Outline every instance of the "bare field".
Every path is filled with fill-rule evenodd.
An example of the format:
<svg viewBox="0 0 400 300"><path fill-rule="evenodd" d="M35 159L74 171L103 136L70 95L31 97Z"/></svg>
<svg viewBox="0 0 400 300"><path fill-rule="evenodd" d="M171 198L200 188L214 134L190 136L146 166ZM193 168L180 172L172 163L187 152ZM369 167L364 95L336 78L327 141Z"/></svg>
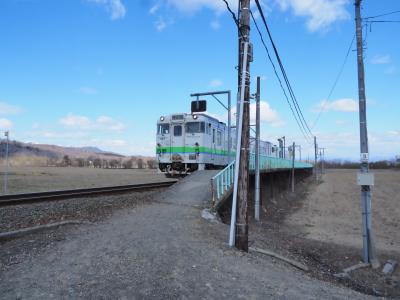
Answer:
<svg viewBox="0 0 400 300"><path fill-rule="evenodd" d="M351 247L362 248L362 242L361 232L362 224L360 202L360 189L356 184L356 176L357 170L327 170L322 179L322 183L312 188L303 203L302 208L286 218L286 224L292 227L301 227L307 238ZM372 227L376 240L375 244L378 251L391 251L400 252L400 172L388 170L373 170L375 177L375 185L372 190L372 214L373 222Z"/></svg>
<svg viewBox="0 0 400 300"><path fill-rule="evenodd" d="M100 169L96 168L60 167L25 167L23 168L13 168L9 171L8 182L8 193L15 193L40 192L44 191L68 189L97 187L106 186L122 185L148 183L169 180L162 174L157 174L157 170L139 169ZM3 184L1 188L3 193Z"/></svg>

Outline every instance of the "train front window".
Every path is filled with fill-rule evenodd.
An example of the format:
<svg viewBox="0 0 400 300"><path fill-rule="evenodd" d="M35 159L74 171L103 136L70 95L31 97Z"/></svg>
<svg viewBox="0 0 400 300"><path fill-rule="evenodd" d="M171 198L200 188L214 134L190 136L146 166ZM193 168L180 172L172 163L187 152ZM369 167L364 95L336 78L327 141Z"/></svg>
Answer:
<svg viewBox="0 0 400 300"><path fill-rule="evenodd" d="M205 123L203 122L187 122L186 125L185 129L186 133L204 133L205 131Z"/></svg>
<svg viewBox="0 0 400 300"><path fill-rule="evenodd" d="M175 127L174 125L174 131L173 129L174 133L174 136L181 136L182 134L182 126L180 125L176 125Z"/></svg>
<svg viewBox="0 0 400 300"><path fill-rule="evenodd" d="M158 124L158 134L169 134L170 128L169 129L169 124Z"/></svg>

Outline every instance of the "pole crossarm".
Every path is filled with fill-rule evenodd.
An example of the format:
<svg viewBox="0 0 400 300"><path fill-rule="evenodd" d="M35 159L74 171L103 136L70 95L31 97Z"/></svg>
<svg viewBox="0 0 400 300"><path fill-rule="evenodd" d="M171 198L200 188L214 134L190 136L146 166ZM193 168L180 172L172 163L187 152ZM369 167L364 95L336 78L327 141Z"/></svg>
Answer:
<svg viewBox="0 0 400 300"><path fill-rule="evenodd" d="M232 92L229 90L225 90L227 91L216 91L200 93L193 93L189 95L192 97L206 96L213 95L228 94Z"/></svg>
<svg viewBox="0 0 400 300"><path fill-rule="evenodd" d="M198 93L194 93L190 94L191 97L195 97L199 98L201 96L212 96L223 108L227 110L228 114L228 125L227 123L228 129L228 160L227 164L231 162L232 154L232 143L231 138L232 124L231 118L232 120L231 103L231 91L229 90L225 90L221 91L215 91ZM227 95L227 105L223 104L223 102L218 99L215 95L223 95L223 94Z"/></svg>

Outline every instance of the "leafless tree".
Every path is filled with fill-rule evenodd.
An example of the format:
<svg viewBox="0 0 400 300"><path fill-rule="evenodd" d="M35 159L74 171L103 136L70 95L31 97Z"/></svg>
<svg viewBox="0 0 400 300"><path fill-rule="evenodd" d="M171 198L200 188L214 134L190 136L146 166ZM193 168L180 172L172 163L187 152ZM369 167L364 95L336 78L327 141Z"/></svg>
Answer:
<svg viewBox="0 0 400 300"><path fill-rule="evenodd" d="M152 159L151 159L147 161L147 165L149 169L156 169L157 167L156 160Z"/></svg>
<svg viewBox="0 0 400 300"><path fill-rule="evenodd" d="M138 169L143 169L144 167L144 163L143 159L139 158L138 160L137 158L137 165Z"/></svg>

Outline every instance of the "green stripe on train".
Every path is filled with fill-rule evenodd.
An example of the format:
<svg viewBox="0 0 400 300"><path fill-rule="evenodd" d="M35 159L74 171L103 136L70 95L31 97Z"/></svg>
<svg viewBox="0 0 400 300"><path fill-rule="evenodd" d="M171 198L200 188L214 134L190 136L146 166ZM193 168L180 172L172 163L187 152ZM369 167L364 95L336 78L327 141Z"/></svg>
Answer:
<svg viewBox="0 0 400 300"><path fill-rule="evenodd" d="M197 151L201 153L208 153L212 154L212 153L224 155L227 155L228 151L224 150L219 150L206 147L156 147L156 153L162 152L163 153L194 153Z"/></svg>

